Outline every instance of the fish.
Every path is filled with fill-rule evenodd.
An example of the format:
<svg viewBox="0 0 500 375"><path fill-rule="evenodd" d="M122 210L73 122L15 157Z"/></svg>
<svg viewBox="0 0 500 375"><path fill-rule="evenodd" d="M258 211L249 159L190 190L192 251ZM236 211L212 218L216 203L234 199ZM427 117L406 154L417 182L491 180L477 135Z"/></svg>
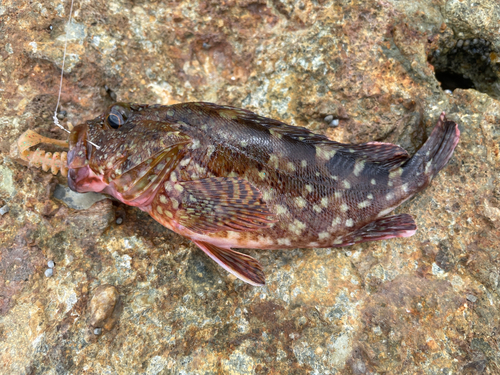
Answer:
<svg viewBox="0 0 500 375"><path fill-rule="evenodd" d="M442 113L426 142L412 157L402 148L391 143L373 142L358 144L343 144L306 129L261 116L245 109L202 102L193 102L167 106L115 103L99 116L74 127L69 137L69 150L67 154L68 186L76 192L98 192L107 194L126 204L143 210L165 227L189 239L219 265L244 282L257 286L265 285L263 266L255 259L236 250L248 248L267 250L280 249L341 247L369 241L412 236L418 227L410 214L388 215L398 206L425 188L450 159L461 135L457 125Z"/></svg>

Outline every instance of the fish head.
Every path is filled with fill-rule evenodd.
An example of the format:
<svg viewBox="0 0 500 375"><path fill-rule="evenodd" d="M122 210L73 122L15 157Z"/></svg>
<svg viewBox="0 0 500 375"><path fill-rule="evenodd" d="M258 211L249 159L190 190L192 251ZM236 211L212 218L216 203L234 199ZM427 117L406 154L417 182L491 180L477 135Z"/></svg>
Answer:
<svg viewBox="0 0 500 375"><path fill-rule="evenodd" d="M165 176L166 172L165 167L172 164L172 160L177 156L191 139L181 132L181 123L168 119L165 113L168 107L141 105L132 105L125 103L116 103L109 107L104 113L92 120L77 126L72 130L69 138L68 165L68 184L71 189L78 192L101 192L109 194L128 204L139 195L152 187L152 180Z"/></svg>

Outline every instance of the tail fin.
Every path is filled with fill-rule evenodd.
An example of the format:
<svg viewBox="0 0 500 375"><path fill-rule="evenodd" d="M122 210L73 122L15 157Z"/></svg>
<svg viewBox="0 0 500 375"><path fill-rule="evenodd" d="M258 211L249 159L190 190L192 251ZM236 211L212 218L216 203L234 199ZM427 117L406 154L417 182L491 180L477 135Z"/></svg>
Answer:
<svg viewBox="0 0 500 375"><path fill-rule="evenodd" d="M436 125L425 144L420 148L414 156L403 165L403 173L402 178L416 183L419 187L423 187L430 183L432 179L447 163L451 157L455 148L459 141L460 135L457 123L447 120L443 111Z"/></svg>

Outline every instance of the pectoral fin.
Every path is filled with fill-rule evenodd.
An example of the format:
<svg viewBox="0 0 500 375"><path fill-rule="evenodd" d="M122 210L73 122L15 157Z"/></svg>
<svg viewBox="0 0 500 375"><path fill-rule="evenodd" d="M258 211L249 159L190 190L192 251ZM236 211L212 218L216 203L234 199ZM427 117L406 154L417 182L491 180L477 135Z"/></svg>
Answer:
<svg viewBox="0 0 500 375"><path fill-rule="evenodd" d="M179 183L182 191L182 200L180 208L177 214L177 219L180 224L193 231L200 233L207 233L221 231L250 231L268 227L270 223L274 222L273 215L268 209L266 203L262 200L260 191L247 181L239 178L208 178L200 180Z"/></svg>
<svg viewBox="0 0 500 375"><path fill-rule="evenodd" d="M265 277L260 263L252 257L235 251L230 249L221 248L209 243L197 241L194 241L208 256L233 275L245 282L255 286L261 286L265 285Z"/></svg>

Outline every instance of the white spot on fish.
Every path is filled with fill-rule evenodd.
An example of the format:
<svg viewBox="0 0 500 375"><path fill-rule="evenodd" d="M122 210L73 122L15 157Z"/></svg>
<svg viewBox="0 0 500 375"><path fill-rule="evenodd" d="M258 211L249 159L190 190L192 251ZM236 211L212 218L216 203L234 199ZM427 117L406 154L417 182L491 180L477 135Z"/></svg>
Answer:
<svg viewBox="0 0 500 375"><path fill-rule="evenodd" d="M190 147L192 150L198 149L200 146L200 141L198 139L194 139L193 138L192 143Z"/></svg>
<svg viewBox="0 0 500 375"><path fill-rule="evenodd" d="M287 215L288 213L288 209L285 207L281 205L276 205L275 207L277 216L278 215Z"/></svg>
<svg viewBox="0 0 500 375"><path fill-rule="evenodd" d="M291 242L289 238L280 238L282 239L277 239L278 246L279 245L291 246Z"/></svg>
<svg viewBox="0 0 500 375"><path fill-rule="evenodd" d="M324 240L330 237L330 233L328 232L320 232L318 235L319 241Z"/></svg>
<svg viewBox="0 0 500 375"><path fill-rule="evenodd" d="M391 179L401 176L403 172L403 168L399 168L389 173L389 179Z"/></svg>
<svg viewBox="0 0 500 375"><path fill-rule="evenodd" d="M360 174L363 170L365 166L365 161L363 160L356 162L353 172L355 176L359 176Z"/></svg>
<svg viewBox="0 0 500 375"><path fill-rule="evenodd" d="M343 203L340 207L340 210L343 212L345 212L349 210L349 206L348 208L347 204Z"/></svg>
<svg viewBox="0 0 500 375"><path fill-rule="evenodd" d="M170 199L172 203L172 207L176 210L177 210L179 206L179 202L174 198L171 197Z"/></svg>
<svg viewBox="0 0 500 375"><path fill-rule="evenodd" d="M294 222L289 225L289 230L298 236L300 236L306 227L306 225L302 222L296 219L295 218Z"/></svg>
<svg viewBox="0 0 500 375"><path fill-rule="evenodd" d="M215 146L211 145L210 144L207 148L207 151L206 156L209 157L210 157L215 150Z"/></svg>
<svg viewBox="0 0 500 375"><path fill-rule="evenodd" d="M315 146L317 158L327 161L329 160L335 155L336 151L334 150L326 150L324 147L326 146Z"/></svg>
<svg viewBox="0 0 500 375"><path fill-rule="evenodd" d="M342 182L344 187L346 188L344 189L350 189L351 187L351 183L350 185L349 181L345 180Z"/></svg>
<svg viewBox="0 0 500 375"><path fill-rule="evenodd" d="M188 165L191 160L191 158L185 158L187 159L183 159L180 163L180 165L184 167L184 166ZM161 169L163 169L162 167Z"/></svg>
<svg viewBox="0 0 500 375"><path fill-rule="evenodd" d="M332 222L332 227L334 227L340 224L341 223L341 219L342 218L339 217L335 218Z"/></svg>
<svg viewBox="0 0 500 375"><path fill-rule="evenodd" d="M372 200L374 198L372 194L370 192L367 196L368 199Z"/></svg>
<svg viewBox="0 0 500 375"><path fill-rule="evenodd" d="M301 163L301 165L303 168L307 167L307 161L306 160L302 160Z"/></svg>
<svg viewBox="0 0 500 375"><path fill-rule="evenodd" d="M237 240L241 238L241 234L240 232L232 231L228 231L227 234L228 239L233 240Z"/></svg>
<svg viewBox="0 0 500 375"><path fill-rule="evenodd" d="M376 185L376 183L375 179L371 179L371 183L372 185Z"/></svg>
<svg viewBox="0 0 500 375"><path fill-rule="evenodd" d="M425 166L425 170L424 172L425 174L429 174L431 170L432 162L432 158L431 160L427 162Z"/></svg>
<svg viewBox="0 0 500 375"><path fill-rule="evenodd" d="M168 203L167 202L167 199L165 195L161 194L163 195L160 195L160 202L164 204Z"/></svg>
<svg viewBox="0 0 500 375"><path fill-rule="evenodd" d="M386 200L390 200L394 199L394 193L391 192L386 195Z"/></svg>
<svg viewBox="0 0 500 375"><path fill-rule="evenodd" d="M321 205L326 208L327 206L328 208L329 202L328 197L323 197L321 200Z"/></svg>
<svg viewBox="0 0 500 375"><path fill-rule="evenodd" d="M312 192L313 188L311 185L307 184L305 186L306 190L310 193Z"/></svg>
<svg viewBox="0 0 500 375"><path fill-rule="evenodd" d="M352 227L353 225L354 224L352 219L348 219L346 222L346 226L348 227Z"/></svg>
<svg viewBox="0 0 500 375"><path fill-rule="evenodd" d="M184 191L184 187L183 189L182 185L178 184L175 184L174 187L174 189L178 191L180 193L182 193Z"/></svg>
<svg viewBox="0 0 500 375"><path fill-rule="evenodd" d="M298 197L294 199L296 206L302 209L303 208L307 205L307 201L303 198L302 197Z"/></svg>
<svg viewBox="0 0 500 375"><path fill-rule="evenodd" d="M268 164L272 166L273 168L278 169L279 165L279 159L276 155L272 154L269 159L269 160Z"/></svg>
<svg viewBox="0 0 500 375"><path fill-rule="evenodd" d="M358 203L358 208L365 208L369 206L370 206L371 202L369 201L365 201Z"/></svg>

